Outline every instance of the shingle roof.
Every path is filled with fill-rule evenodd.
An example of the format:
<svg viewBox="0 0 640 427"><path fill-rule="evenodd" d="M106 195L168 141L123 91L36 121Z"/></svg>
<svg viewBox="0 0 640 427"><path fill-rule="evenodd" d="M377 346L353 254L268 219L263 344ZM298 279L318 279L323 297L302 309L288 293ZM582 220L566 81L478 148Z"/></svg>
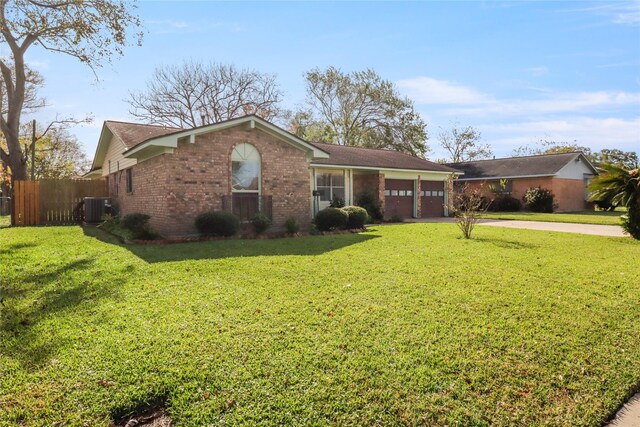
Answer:
<svg viewBox="0 0 640 427"><path fill-rule="evenodd" d="M322 143L312 143L317 147L329 153L330 155L329 159L321 159L313 160L312 164L320 164L355 167L368 167L388 169L399 169L433 171L454 173L458 171L451 167L415 157L407 154L391 150L356 147L338 145Z"/></svg>
<svg viewBox="0 0 640 427"><path fill-rule="evenodd" d="M569 152L571 153L552 154L516 157L487 160L482 160L446 164L464 172L462 179L497 178L501 178L521 176L551 176L556 174L559 170L577 157L583 154L579 152Z"/></svg>
<svg viewBox="0 0 640 427"><path fill-rule="evenodd" d="M118 136L120 140L124 143L128 150L142 142L151 138L155 138L182 130L181 128L168 127L162 126L133 123L114 121L106 121L105 123L112 132Z"/></svg>

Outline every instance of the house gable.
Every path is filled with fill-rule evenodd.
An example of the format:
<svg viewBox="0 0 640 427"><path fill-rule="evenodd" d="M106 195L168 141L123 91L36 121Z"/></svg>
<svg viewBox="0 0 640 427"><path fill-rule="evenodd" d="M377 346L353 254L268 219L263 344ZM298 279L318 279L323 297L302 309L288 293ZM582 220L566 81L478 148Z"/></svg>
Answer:
<svg viewBox="0 0 640 427"><path fill-rule="evenodd" d="M595 169L587 159L581 154L578 154L574 159L570 161L564 166L556 173L555 177L565 179L577 179L582 180L586 176L590 176L598 174Z"/></svg>
<svg viewBox="0 0 640 427"><path fill-rule="evenodd" d="M253 115L243 117L187 130L182 130L158 137L151 138L136 145L125 152L124 156L141 162L162 154L172 154L180 142L187 142L192 144L196 142L197 137L214 132L219 132L233 127L242 126L249 130L258 130L266 133L296 148L306 152L308 160L329 158L329 154L325 151L266 121Z"/></svg>

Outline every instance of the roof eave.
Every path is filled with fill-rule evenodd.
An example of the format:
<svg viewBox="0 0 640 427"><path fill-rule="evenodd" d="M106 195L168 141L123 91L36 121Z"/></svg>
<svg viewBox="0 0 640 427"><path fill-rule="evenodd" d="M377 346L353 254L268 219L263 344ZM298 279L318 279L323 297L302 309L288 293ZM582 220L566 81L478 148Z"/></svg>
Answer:
<svg viewBox="0 0 640 427"><path fill-rule="evenodd" d="M178 139L184 138L188 138L191 143L195 143L195 137L204 134L223 130L229 128L245 124L251 129L258 127L275 137L305 150L315 159L329 159L329 153L264 120L256 116L251 115L214 124L188 130L182 130L159 137L150 138L123 153L124 157L130 158L135 157L137 153L147 150L150 146L176 148L178 143Z"/></svg>

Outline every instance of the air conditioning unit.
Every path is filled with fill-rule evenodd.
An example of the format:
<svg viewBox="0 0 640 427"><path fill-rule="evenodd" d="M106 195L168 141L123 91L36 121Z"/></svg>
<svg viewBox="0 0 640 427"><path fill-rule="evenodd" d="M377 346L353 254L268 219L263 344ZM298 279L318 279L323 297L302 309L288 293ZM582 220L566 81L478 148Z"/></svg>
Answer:
<svg viewBox="0 0 640 427"><path fill-rule="evenodd" d="M96 224L101 222L102 216L110 210L110 199L106 197L84 197L84 211L85 213L84 217L85 223L92 224Z"/></svg>

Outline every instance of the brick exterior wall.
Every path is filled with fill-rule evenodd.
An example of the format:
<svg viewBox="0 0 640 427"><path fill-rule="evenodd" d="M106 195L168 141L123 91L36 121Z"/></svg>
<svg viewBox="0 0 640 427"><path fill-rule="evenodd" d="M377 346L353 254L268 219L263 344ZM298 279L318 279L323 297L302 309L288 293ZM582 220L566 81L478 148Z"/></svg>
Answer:
<svg viewBox="0 0 640 427"><path fill-rule="evenodd" d="M198 214L206 211L222 209L222 198L231 194L231 152L238 143L249 143L256 147L261 156L261 195L272 196L273 202L272 208L273 224L270 231L283 231L286 219L296 216L302 229L307 229L311 222L311 187L308 163L305 152L258 129L247 129L240 126L198 136L195 143L180 142L174 153L158 156L133 166L133 193L126 193L124 171L120 175L119 194L112 196L122 215L137 212L145 213L151 216L150 222L153 228L165 237L176 237L193 235L197 233L193 223Z"/></svg>
<svg viewBox="0 0 640 427"><path fill-rule="evenodd" d="M385 199L384 195L385 185L385 179L384 174L376 173L371 174L353 174L353 201L356 201L359 194L364 191L371 191L375 195L376 195L381 204L382 211L384 212L384 207Z"/></svg>
<svg viewBox="0 0 640 427"><path fill-rule="evenodd" d="M542 177L538 178L521 178L512 180L512 191L511 195L521 201L526 190L531 187L542 187L551 190L555 197L555 202L558 206L556 211L562 212L582 210L590 208L590 204L585 201L585 188L583 180L568 179L564 179L552 177ZM478 186L486 181L468 181L469 185ZM491 195L491 191L487 189L488 195Z"/></svg>

